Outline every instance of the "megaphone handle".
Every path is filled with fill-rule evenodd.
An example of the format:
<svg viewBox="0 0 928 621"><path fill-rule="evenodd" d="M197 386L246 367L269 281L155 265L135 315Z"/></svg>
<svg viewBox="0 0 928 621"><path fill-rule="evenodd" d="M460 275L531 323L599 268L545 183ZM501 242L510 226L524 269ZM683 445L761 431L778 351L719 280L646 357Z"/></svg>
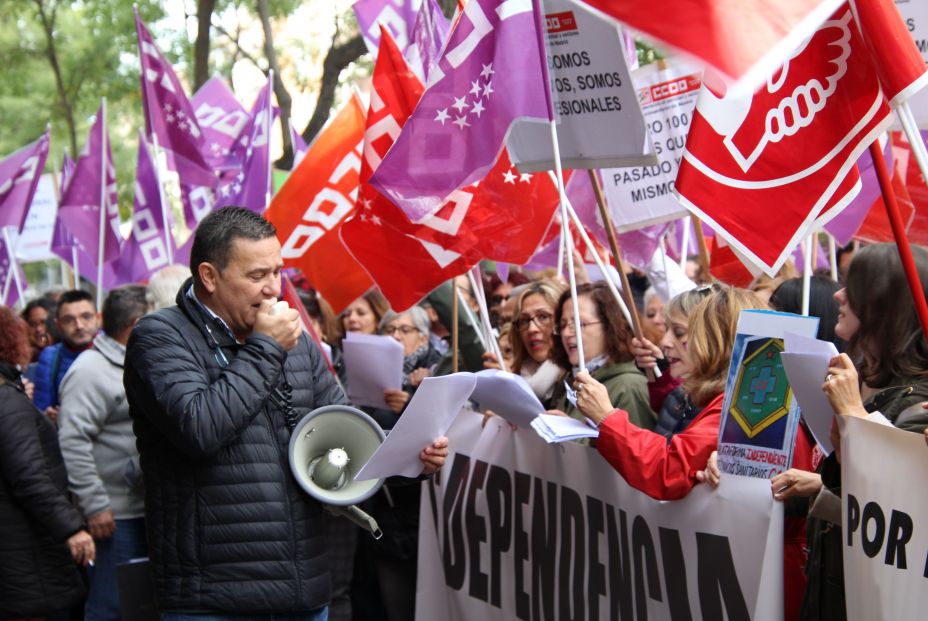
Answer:
<svg viewBox="0 0 928 621"><path fill-rule="evenodd" d="M343 506L324 505L325 509L331 513L348 519L364 529L369 531L374 539L380 539L383 534L374 518L355 505Z"/></svg>

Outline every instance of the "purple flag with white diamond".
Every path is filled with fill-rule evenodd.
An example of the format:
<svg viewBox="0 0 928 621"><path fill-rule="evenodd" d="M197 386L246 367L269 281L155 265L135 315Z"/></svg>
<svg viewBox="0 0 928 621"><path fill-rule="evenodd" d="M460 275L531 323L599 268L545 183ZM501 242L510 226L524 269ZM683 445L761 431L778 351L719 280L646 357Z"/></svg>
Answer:
<svg viewBox="0 0 928 621"><path fill-rule="evenodd" d="M15 258L13 250L7 246L6 241L3 236L0 236L0 304L5 304L11 307L15 305L19 300L19 291L15 283L14 274L14 268L18 275L21 288L25 292L27 285L26 276L19 263Z"/></svg>
<svg viewBox="0 0 928 621"><path fill-rule="evenodd" d="M135 14L141 66L141 85L147 137L157 136L160 146L165 149L182 182L191 185L215 187L215 176L203 156L204 136L182 86L173 69L158 49L136 10Z"/></svg>
<svg viewBox="0 0 928 621"><path fill-rule="evenodd" d="M400 50L404 50L410 45L419 7L423 0L359 0L353 6L361 34L372 56L376 58L379 48L381 33L380 22L388 28L399 46Z"/></svg>
<svg viewBox="0 0 928 621"><path fill-rule="evenodd" d="M207 164L217 171L225 171L239 168L242 164L232 159L232 147L241 134L249 120L249 115L221 77L213 76L192 96L191 103L197 121L204 137L204 145L203 154Z"/></svg>
<svg viewBox="0 0 928 621"><path fill-rule="evenodd" d="M266 209L270 196L270 155L268 135L268 128L273 119L274 110L271 101L272 86L269 80L266 86L260 92L250 113L249 118L240 138L233 147L233 152L239 154L243 163L241 168L233 175L224 176L217 193L216 208L232 205L243 207L260 214Z"/></svg>
<svg viewBox="0 0 928 621"><path fill-rule="evenodd" d="M165 227L157 174L155 164L144 137L140 135L131 233L124 246L121 256L114 262L113 267L119 284L147 281L154 273L170 264L167 243L173 244L170 251L174 251L173 236L165 233Z"/></svg>
<svg viewBox="0 0 928 621"><path fill-rule="evenodd" d="M50 129L46 129L45 133L36 141L22 148L0 161L0 228L8 226L15 227L17 232L21 229L46 162L49 146Z"/></svg>
<svg viewBox="0 0 928 621"><path fill-rule="evenodd" d="M450 29L450 22L444 15L435 0L422 0L412 31L412 42L404 53L406 59L410 67L420 75L424 82L428 83L431 67L438 59Z"/></svg>
<svg viewBox="0 0 928 621"><path fill-rule="evenodd" d="M67 151L64 151L62 159L62 166L60 179L59 194L63 195L68 187L69 183L73 176L76 164Z"/></svg>
<svg viewBox="0 0 928 621"><path fill-rule="evenodd" d="M440 207L454 190L481 180L495 163L509 129L516 120L524 118L548 120L548 91L532 0L470 0L449 39L439 63L432 67L431 83L393 145L372 177L371 184L403 210L413 222L421 221Z"/></svg>
<svg viewBox="0 0 928 621"><path fill-rule="evenodd" d="M52 242L52 250L66 261L71 262L71 246L76 245L80 254L84 255L81 267L81 275L95 281L97 274L97 261L99 246L101 209L105 209L104 240L104 264L112 262L119 257L123 240L120 233L115 170L108 137L106 141L106 156L104 160L103 149L105 126L102 105L89 134L88 139L77 161L73 176L65 193L60 201L55 232ZM105 193L101 187L104 161L106 165L105 176ZM103 288L110 288L105 280ZM85 267L83 260L90 263Z"/></svg>

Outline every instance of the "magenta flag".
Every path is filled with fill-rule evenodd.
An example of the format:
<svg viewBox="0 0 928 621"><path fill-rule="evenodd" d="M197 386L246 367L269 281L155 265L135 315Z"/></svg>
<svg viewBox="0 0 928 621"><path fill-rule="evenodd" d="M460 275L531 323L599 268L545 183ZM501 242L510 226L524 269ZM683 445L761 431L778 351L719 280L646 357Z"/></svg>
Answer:
<svg viewBox="0 0 928 621"><path fill-rule="evenodd" d="M435 0L422 0L415 21L412 31L412 40L404 55L411 68L419 73L425 83L428 83L431 66L438 61L442 49L450 29L450 22L444 15Z"/></svg>
<svg viewBox="0 0 928 621"><path fill-rule="evenodd" d="M66 150L62 157L62 164L59 189L60 195L64 194L67 188L75 170L76 164Z"/></svg>
<svg viewBox="0 0 928 621"><path fill-rule="evenodd" d="M390 150L371 179L371 184L403 210L410 220L418 223L438 210L453 191L481 180L495 163L510 127L517 119L547 120L549 95L533 4L530 0L470 0L450 36L440 61L431 68L430 84Z"/></svg>
<svg viewBox="0 0 928 621"><path fill-rule="evenodd" d="M174 251L173 235L165 234L164 214L155 163L144 137L140 135L139 142L132 222L132 230L123 248L123 252L113 265L118 284L148 281L154 273L170 264L167 244L171 243L171 251Z"/></svg>
<svg viewBox="0 0 928 621"><path fill-rule="evenodd" d="M381 34L380 27L381 23L389 29L401 50L405 50L412 40L412 34L415 24L419 7L422 0L358 0L353 6L360 31L370 53L375 59L378 53Z"/></svg>
<svg viewBox="0 0 928 621"><path fill-rule="evenodd" d="M836 240L839 245L843 246L849 243L860 228L872 208L875 201L881 197L881 192L874 166L873 160L868 149L863 152L857 162L861 185L860 191L852 201L839 213L827 222L824 227ZM887 141L883 151L888 171L893 171L894 162L891 141Z"/></svg>
<svg viewBox="0 0 928 621"><path fill-rule="evenodd" d="M5 304L11 307L15 305L20 299L18 290L14 281L14 268L19 277L20 285L25 293L27 286L26 276L19 263L15 259L14 249L7 246L4 236L0 235L0 304Z"/></svg>
<svg viewBox="0 0 928 621"><path fill-rule="evenodd" d="M215 176L203 156L204 136L182 86L173 69L158 49L136 10L135 14L141 67L141 89L147 137L157 136L160 147L165 149L182 182L189 185L215 187Z"/></svg>
<svg viewBox="0 0 928 621"><path fill-rule="evenodd" d="M90 263L87 267L81 266L81 275L95 281L97 271L101 209L105 210L104 241L104 265L119 258L123 241L120 233L115 170L108 138L106 138L106 154L104 160L103 145L106 131L102 105L89 134L88 139L77 161L73 176L65 193L60 200L55 234L52 243L52 250L70 264L72 255L71 246L75 245ZM105 188L101 186L105 176ZM105 281L104 288L110 287Z"/></svg>
<svg viewBox="0 0 928 621"><path fill-rule="evenodd" d="M299 131L294 126L291 119L289 125L293 155L293 164L291 170L295 170L299 163L305 155L308 150L308 146Z"/></svg>
<svg viewBox="0 0 928 621"><path fill-rule="evenodd" d="M43 171L49 150L50 128L47 128L44 134L36 141L22 148L0 161L0 228L10 226L15 227L17 232L21 229L34 195L40 177Z"/></svg>
<svg viewBox="0 0 928 621"><path fill-rule="evenodd" d="M236 158L241 158L242 164L238 171L224 176L219 187L215 208L233 205L246 208L257 213L263 213L268 204L271 193L270 158L268 128L273 121L274 111L271 99L272 85L270 79L258 95L240 138L232 148Z"/></svg>
<svg viewBox="0 0 928 621"><path fill-rule="evenodd" d="M203 154L207 164L216 171L225 171L240 168L242 162L234 160L232 149L248 123L249 115L221 77L213 76L192 96L191 103L198 124L203 133L204 141Z"/></svg>

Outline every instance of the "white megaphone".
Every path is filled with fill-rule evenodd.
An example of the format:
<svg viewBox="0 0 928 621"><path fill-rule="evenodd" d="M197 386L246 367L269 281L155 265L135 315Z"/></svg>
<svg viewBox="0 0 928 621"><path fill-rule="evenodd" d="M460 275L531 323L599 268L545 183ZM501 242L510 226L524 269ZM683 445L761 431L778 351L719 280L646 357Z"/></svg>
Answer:
<svg viewBox="0 0 928 621"><path fill-rule="evenodd" d="M298 483L309 495L318 500L333 514L344 516L370 532L378 540L383 534L374 519L355 505L372 496L382 486L384 479L354 481L354 477L386 438L384 432L372 418L360 410L349 406L332 405L316 409L304 417L293 430L289 446L289 459L291 470Z"/></svg>

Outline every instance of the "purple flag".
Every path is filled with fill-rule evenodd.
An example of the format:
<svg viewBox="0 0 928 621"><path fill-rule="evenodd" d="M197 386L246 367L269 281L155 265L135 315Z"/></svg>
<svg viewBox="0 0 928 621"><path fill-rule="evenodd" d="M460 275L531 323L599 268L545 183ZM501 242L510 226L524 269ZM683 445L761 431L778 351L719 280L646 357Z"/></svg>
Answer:
<svg viewBox="0 0 928 621"><path fill-rule="evenodd" d="M268 135L268 128L273 119L273 107L271 103L272 84L269 79L267 84L258 95L241 136L234 146L232 151L243 160L243 165L235 174L224 177L219 189L215 208L232 205L244 207L258 213L263 213L268 204L271 192L270 183L270 155Z"/></svg>
<svg viewBox="0 0 928 621"><path fill-rule="evenodd" d="M22 148L0 161L0 228L8 226L15 227L17 234L21 228L31 203L48 155L50 127L38 140Z"/></svg>
<svg viewBox="0 0 928 621"><path fill-rule="evenodd" d="M134 204L132 220L132 230L123 248L123 252L113 266L119 284L147 281L158 270L170 264L167 243L173 244L170 250L174 250L172 234L166 236L159 184L155 164L144 137L140 135L134 198Z"/></svg>
<svg viewBox="0 0 928 621"><path fill-rule="evenodd" d="M421 221L439 209L453 191L482 179L495 163L511 124L521 118L549 120L547 83L533 5L530 0L470 0L451 35L440 60L431 70L431 83L393 145L372 177L371 184L403 210L413 222Z"/></svg>
<svg viewBox="0 0 928 621"><path fill-rule="evenodd" d="M860 175L861 189L855 198L836 216L825 224L824 228L834 237L839 245L843 246L849 243L860 228L871 209L875 201L881 197L881 191L870 152L866 149L858 160L857 165ZM892 171L894 163L891 141L887 141L883 151L888 170Z"/></svg>
<svg viewBox="0 0 928 621"><path fill-rule="evenodd" d="M401 50L405 50L412 40L412 34L415 24L419 7L423 0L358 0L353 7L362 36L372 56L376 58L379 48L381 33L379 23L384 24L390 31Z"/></svg>
<svg viewBox="0 0 928 621"><path fill-rule="evenodd" d="M215 187L215 176L203 157L204 136L181 84L170 65L158 49L136 10L135 14L141 66L141 85L147 137L156 136L160 144L168 153L182 183L197 186Z"/></svg>
<svg viewBox="0 0 928 621"><path fill-rule="evenodd" d="M101 105L89 134L87 142L77 161L73 176L65 193L60 201L55 232L52 242L52 250L66 261L71 262L72 253L71 246L75 245L84 258L80 267L81 275L95 282L97 274L101 208L105 210L104 241L104 264L114 261L120 254L122 242L118 209L115 172L108 137L106 141L106 155L104 160L103 147L105 131L104 109ZM106 162L105 181L105 193L101 185L104 162ZM109 288L109 284L105 279L103 288ZM85 267L84 261L90 262Z"/></svg>
<svg viewBox="0 0 928 621"><path fill-rule="evenodd" d="M437 62L450 29L450 22L444 15L435 0L422 0L412 31L412 42L406 50L404 55L410 67L419 74L424 83L428 83L431 66Z"/></svg>
<svg viewBox="0 0 928 621"><path fill-rule="evenodd" d="M248 113L222 79L214 75L192 97L191 102L194 113L204 137L204 147L203 154L207 164L215 170L224 171L241 168L241 161L236 162L232 157L232 147L247 125L249 117Z"/></svg>
<svg viewBox="0 0 928 621"><path fill-rule="evenodd" d="M59 195L63 195L68 187L69 183L73 176L76 164L65 149L62 158L62 165L59 190Z"/></svg>
<svg viewBox="0 0 928 621"><path fill-rule="evenodd" d="M19 293L14 280L14 274L13 270L15 269L19 277L20 285L24 293L28 285L27 284L25 273L22 269L18 261L15 260L13 249L7 246L5 236L0 235L0 304L5 304L11 307L15 305L19 300Z"/></svg>
<svg viewBox="0 0 928 621"><path fill-rule="evenodd" d="M303 158L308 150L308 146L297 129L293 126L292 119L289 122L289 126L291 138L291 142L293 151L293 164L291 170L295 170L299 163Z"/></svg>

